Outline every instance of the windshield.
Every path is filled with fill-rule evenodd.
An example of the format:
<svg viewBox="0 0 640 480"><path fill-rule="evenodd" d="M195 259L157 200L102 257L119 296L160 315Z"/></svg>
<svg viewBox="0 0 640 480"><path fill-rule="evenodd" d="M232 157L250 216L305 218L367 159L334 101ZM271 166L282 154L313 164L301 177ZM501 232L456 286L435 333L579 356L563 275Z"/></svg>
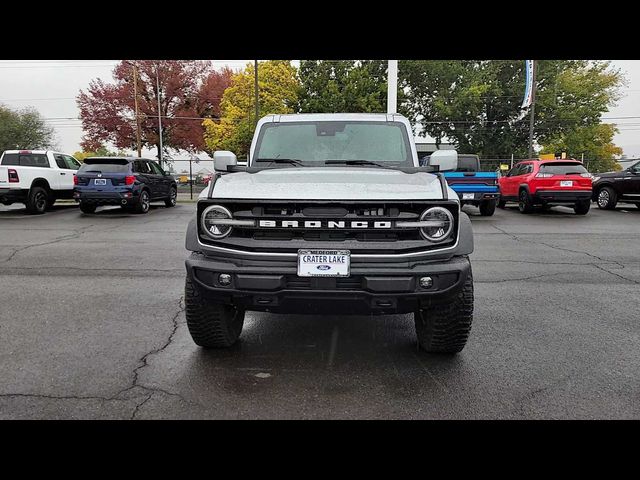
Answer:
<svg viewBox="0 0 640 480"><path fill-rule="evenodd" d="M569 162L557 162L552 164L548 163L540 165L540 173L547 173L557 175L563 175L578 174L587 173L587 171L583 165L579 163Z"/></svg>
<svg viewBox="0 0 640 480"><path fill-rule="evenodd" d="M115 159L111 160L107 159L85 159L85 163L79 168L78 173L87 173L91 172L108 173L129 173L129 163L127 160Z"/></svg>
<svg viewBox="0 0 640 480"><path fill-rule="evenodd" d="M315 122L289 122L265 124L260 131L252 164L286 163L290 165L293 161L300 166L329 166L340 164L366 165L370 162L378 165L411 167L413 164L409 141L404 123L397 122L334 121L319 121Z"/></svg>

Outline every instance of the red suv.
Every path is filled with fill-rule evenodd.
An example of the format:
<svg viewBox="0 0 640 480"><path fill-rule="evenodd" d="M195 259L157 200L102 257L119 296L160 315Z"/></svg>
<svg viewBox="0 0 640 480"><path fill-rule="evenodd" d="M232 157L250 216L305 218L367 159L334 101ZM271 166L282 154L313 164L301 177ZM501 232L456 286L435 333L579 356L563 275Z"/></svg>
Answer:
<svg viewBox="0 0 640 480"><path fill-rule="evenodd" d="M529 213L533 210L534 206L539 205L546 209L554 205L562 205L573 206L575 213L581 215L587 214L590 208L592 189L592 176L587 171L581 162L576 160L526 160L518 163L503 177L498 180L501 197L498 203L498 208L504 208L506 201L518 202L520 212Z"/></svg>

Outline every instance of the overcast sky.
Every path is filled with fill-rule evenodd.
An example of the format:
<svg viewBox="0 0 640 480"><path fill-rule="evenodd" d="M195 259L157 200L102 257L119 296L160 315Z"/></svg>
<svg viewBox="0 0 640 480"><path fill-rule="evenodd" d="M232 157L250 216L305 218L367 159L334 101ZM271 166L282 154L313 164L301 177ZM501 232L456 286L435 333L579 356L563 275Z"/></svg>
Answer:
<svg viewBox="0 0 640 480"><path fill-rule="evenodd" d="M55 129L59 147L62 151L72 153L79 150L82 130L75 98L81 89L86 89L91 79L100 78L106 81L112 81L111 71L118 61L97 61L93 60L75 61L22 61L0 61L0 103L11 108L21 108L29 106L36 108ZM621 132L615 137L615 143L624 149L624 154L631 158L640 156L640 60L612 61L613 66L623 71L628 82L624 89L624 97L602 117L608 123L617 123ZM248 61L213 61L216 67L227 65L234 69L242 68ZM155 156L155 150L146 152L147 155Z"/></svg>

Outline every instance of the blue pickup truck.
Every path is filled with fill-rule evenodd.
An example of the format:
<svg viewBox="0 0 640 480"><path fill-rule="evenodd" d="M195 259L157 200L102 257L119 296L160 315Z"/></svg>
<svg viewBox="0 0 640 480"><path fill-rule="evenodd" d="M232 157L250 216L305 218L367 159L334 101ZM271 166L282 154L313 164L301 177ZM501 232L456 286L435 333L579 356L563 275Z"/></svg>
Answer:
<svg viewBox="0 0 640 480"><path fill-rule="evenodd" d="M461 205L470 204L479 207L481 216L490 216L494 214L496 206L499 196L498 179L497 173L480 171L480 163L478 155L462 154L458 154L458 166L456 170L444 172L445 179L451 188L458 194ZM425 162L428 165L428 157Z"/></svg>

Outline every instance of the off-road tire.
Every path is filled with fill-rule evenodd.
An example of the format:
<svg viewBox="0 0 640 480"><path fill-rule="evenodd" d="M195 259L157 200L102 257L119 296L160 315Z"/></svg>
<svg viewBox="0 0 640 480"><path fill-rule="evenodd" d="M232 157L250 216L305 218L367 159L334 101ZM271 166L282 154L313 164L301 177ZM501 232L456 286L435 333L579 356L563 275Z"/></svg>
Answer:
<svg viewBox="0 0 640 480"><path fill-rule="evenodd" d="M188 328L194 342L201 347L210 348L227 348L236 343L241 333L244 322L244 311L236 309L232 306L214 303L206 300L198 289L187 275L185 286L185 312Z"/></svg>
<svg viewBox="0 0 640 480"><path fill-rule="evenodd" d="M175 187L171 187L170 190L169 196L165 201L165 206L168 208L173 207L176 205L177 197L177 190Z"/></svg>
<svg viewBox="0 0 640 480"><path fill-rule="evenodd" d="M614 209L617 203L617 195L615 191L611 187L605 186L599 190L596 199L597 206L601 209Z"/></svg>
<svg viewBox="0 0 640 480"><path fill-rule="evenodd" d="M42 187L35 186L30 189L27 200L26 205L26 209L29 214L44 214L46 210L50 195L46 189Z"/></svg>
<svg viewBox="0 0 640 480"><path fill-rule="evenodd" d="M575 214L580 215L585 215L589 212L591 203L591 202L590 198L589 200L585 200L576 202L574 209Z"/></svg>
<svg viewBox="0 0 640 480"><path fill-rule="evenodd" d="M84 213L88 214L92 214L95 213L97 206L96 204L87 203L83 202L80 202L80 210Z"/></svg>
<svg viewBox="0 0 640 480"><path fill-rule="evenodd" d="M135 206L135 212L139 214L145 214L149 212L150 206L150 195L147 190L143 190L140 194L138 201Z"/></svg>
<svg viewBox="0 0 640 480"><path fill-rule="evenodd" d="M492 199L493 200L484 200L480 202L479 209L481 215L484 216L491 216L494 214L496 207L496 200Z"/></svg>
<svg viewBox="0 0 640 480"><path fill-rule="evenodd" d="M518 204L518 208L521 213L526 214L533 212L533 205L531 201L529 194L525 189L521 189L519 192Z"/></svg>
<svg viewBox="0 0 640 480"><path fill-rule="evenodd" d="M460 292L446 303L437 303L427 308L423 308L414 313L415 326L419 346L425 351L435 353L456 353L461 351L466 344L471 328L473 317L473 305L474 299L472 274L470 272Z"/></svg>

